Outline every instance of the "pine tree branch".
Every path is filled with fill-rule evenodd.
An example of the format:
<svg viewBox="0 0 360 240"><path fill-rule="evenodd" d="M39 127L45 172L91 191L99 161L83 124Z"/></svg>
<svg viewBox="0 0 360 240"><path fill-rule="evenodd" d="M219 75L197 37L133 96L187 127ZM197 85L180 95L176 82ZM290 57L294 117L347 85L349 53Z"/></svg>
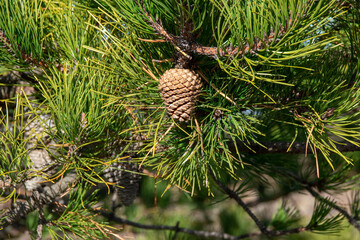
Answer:
<svg viewBox="0 0 360 240"><path fill-rule="evenodd" d="M117 223L123 224L131 226L138 228L149 230L170 230L189 234L194 235L201 237L211 237L223 239L228 239L230 240L241 239L229 234L216 232L211 232L196 230L189 229L176 226L160 225L153 225L143 224L136 222L131 221L123 218L117 217L110 213L109 212L96 210L92 209L95 213L99 213L111 221L113 221Z"/></svg>
<svg viewBox="0 0 360 240"><path fill-rule="evenodd" d="M14 223L31 212L36 209L40 206L49 204L55 201L55 198L59 196L65 192L69 187L71 185L75 182L76 178L76 173L69 173L63 178L54 184L49 187L48 186L43 188L43 192L37 195L35 194L31 197L25 202L17 202L14 208L6 212L2 218L0 225L0 229L3 229L5 227Z"/></svg>
<svg viewBox="0 0 360 240"><path fill-rule="evenodd" d="M155 225L143 224L118 217L114 216L114 214L106 211L91 209L96 213L100 213L104 217L105 217L110 221L114 221L114 222L139 228L149 230L167 230L184 233L200 237L211 238L215 238L229 240L237 240L242 239L259 236L264 234L261 232L244 234L237 236L231 235L226 233L195 230L186 228L182 228L177 225L173 226L163 225ZM281 231L269 231L267 236L280 236L298 233L311 230L310 228L302 227L298 227L300 228L295 228L287 230Z"/></svg>
<svg viewBox="0 0 360 240"><path fill-rule="evenodd" d="M243 202L236 192L230 189L218 179L217 179L214 174L210 169L210 174L215 181L218 185L229 197L234 199L248 214L253 220L260 230L262 234L263 234L269 237L281 236L284 235L298 233L306 231L311 231L318 224L314 224L313 226L302 227L281 231L275 231L277 230L272 231L267 229L256 217L251 211L248 206L248 205ZM292 177L296 180L305 185L304 188L314 197L320 200L339 212L341 214L346 217L350 224L360 231L360 225L356 219L352 216L344 209L333 202L323 197L312 188L317 187L313 183L309 183L294 174L287 171L288 175Z"/></svg>
<svg viewBox="0 0 360 240"><path fill-rule="evenodd" d="M167 32L164 28L160 22L155 21L146 9L144 5L143 0L140 0L140 6L137 1L137 3L142 9L144 13L148 19L151 26L155 31L167 41L171 43L174 47L186 57L190 59L192 58L189 55L190 52L202 55L206 55L215 58L219 56L241 56L252 53L252 54L256 54L256 50L257 51L264 49L268 46L273 42L279 42L281 38L287 31L291 26L292 22L293 22L291 18L288 20L286 25L281 29L279 31L275 39L275 33L272 28L268 36L264 34L263 39L255 38L253 43L250 47L249 43L245 43L243 47L239 47L233 48L231 45L223 49L219 49L218 47L212 47L204 46L194 41L189 37L189 33L185 33L184 30L188 30L185 25L185 29L181 29L182 34L179 36L175 36Z"/></svg>
<svg viewBox="0 0 360 240"><path fill-rule="evenodd" d="M265 225L264 226L261 222L250 209L245 202L242 201L238 194L230 189L216 177L211 168L208 168L209 170L210 175L216 183L228 196L236 201L246 212L252 219L255 223L259 229L263 234L268 235L269 233Z"/></svg>
<svg viewBox="0 0 360 240"><path fill-rule="evenodd" d="M307 231L312 231L312 227L299 227L281 231L273 230L268 230L252 212L246 204L242 200L235 191L233 191L230 189L223 183L215 177L214 173L210 169L210 174L219 187L231 198L235 200L248 214L253 220L260 230L260 232L254 233L243 234L238 236L234 236L229 234L217 232L200 231L184 228L180 228L177 223L177 226L159 225L153 225L143 224L114 216L114 214L102 210L92 209L93 212L99 213L103 216L112 221L123 224L143 229L152 230L169 230L194 235L200 237L204 237L208 238L213 237L223 239L235 240L264 235L271 237L281 236L299 233ZM292 173L288 172L280 172L289 176L303 184L308 185L304 187L306 189L315 197L325 202L330 206L345 216L349 221L354 226L358 229L359 225L355 219L347 213L347 211L332 202L327 200L322 197L316 192L312 189L316 186L312 183L308 183L303 179Z"/></svg>
<svg viewBox="0 0 360 240"><path fill-rule="evenodd" d="M195 42L191 44L191 51L194 53L215 57L219 54L221 56L234 56L239 55L240 57L249 54L256 54L257 51L265 49L268 46L273 42L279 42L282 36L286 33L288 26L287 26L280 30L276 39L272 28L268 36L264 35L263 39L261 40L255 37L253 44L250 47L249 43L245 43L245 44L242 48L238 47L234 48L231 45L223 49L219 49L216 47L209 47L203 46ZM289 20L289 27L292 21Z"/></svg>
<svg viewBox="0 0 360 240"><path fill-rule="evenodd" d="M40 60L34 59L36 58L32 56L32 53L28 54L24 52L21 52L21 58L25 63L32 64L43 67L47 68L49 67L45 61L44 60ZM8 51L14 53L11 43L4 32L0 29L0 41L3 42ZM19 45L18 47L20 48Z"/></svg>
<svg viewBox="0 0 360 240"><path fill-rule="evenodd" d="M0 41L3 42L3 43L6 47L8 50L9 51L13 52L12 51L11 48L11 44L10 42L3 31L0 29Z"/></svg>
<svg viewBox="0 0 360 240"><path fill-rule="evenodd" d="M340 213L347 219L349 223L355 227L359 232L360 230L360 225L356 219L344 209L339 206L333 202L323 197L317 192L312 188L309 186L305 186L306 190L313 196L318 199L324 202L329 206L336 210Z"/></svg>
<svg viewBox="0 0 360 240"><path fill-rule="evenodd" d="M149 14L144 5L143 0L140 0L140 6L137 0L136 2L142 9L144 13L148 19L151 26L154 30L156 32L161 36L167 41L171 43L179 52L183 54L186 58L191 59L191 57L182 49L186 48L184 46L186 41L180 41L182 40L178 37L174 36L174 35L167 32L163 27L161 23L159 23L153 19L151 15Z"/></svg>
<svg viewBox="0 0 360 240"><path fill-rule="evenodd" d="M42 60L43 59L37 60L30 52L29 54L23 51L20 47L21 46L16 46L19 48L21 56L20 57L21 60L30 65L34 65L41 68L47 69L50 67L49 66L46 61ZM12 47L10 40L7 38L5 33L0 28L0 42L2 42L7 50L7 51L11 53L15 56L15 53ZM26 76L30 74L21 73L21 77L31 82L35 81L31 78L33 77ZM64 68L63 64L57 63L56 62L55 67L61 72ZM36 70L39 71L39 70L40 69Z"/></svg>
<svg viewBox="0 0 360 240"><path fill-rule="evenodd" d="M360 231L360 225L356 219L344 209L338 205L331 201L323 197L316 191L313 188L317 186L312 183L306 181L306 180L295 174L291 172L286 170L282 170L280 173L281 174L289 176L298 182L302 184L307 191L314 197L317 199L321 200L329 206L336 210L340 213L346 218L347 218L348 222L352 225L359 231Z"/></svg>
<svg viewBox="0 0 360 240"><path fill-rule="evenodd" d="M175 226L176 230L175 228L175 232L172 238L172 240L176 240L176 238L179 232L179 226L180 222L178 220Z"/></svg>
<svg viewBox="0 0 360 240"><path fill-rule="evenodd" d="M255 154L266 154L277 153L300 154L304 154L306 150L306 142L297 142L293 143L287 142L266 142L252 143L246 146L243 144L239 142L237 148L238 146L239 151L246 153ZM349 152L360 151L360 146L355 145L347 143L348 144L335 144L336 148L341 152ZM308 154L310 153L309 151Z"/></svg>

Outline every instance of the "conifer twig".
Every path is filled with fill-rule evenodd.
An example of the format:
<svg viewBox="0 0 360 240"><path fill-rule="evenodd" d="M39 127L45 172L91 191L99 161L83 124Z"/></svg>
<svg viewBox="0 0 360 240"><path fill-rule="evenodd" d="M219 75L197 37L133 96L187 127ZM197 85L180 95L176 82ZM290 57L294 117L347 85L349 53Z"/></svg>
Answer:
<svg viewBox="0 0 360 240"><path fill-rule="evenodd" d="M152 27L158 34L164 38L169 42L181 53L186 57L189 58L191 57L181 49L183 48L179 46L183 45L177 39L177 37L172 34L168 33L162 26L161 24L154 20L150 14L147 11L144 5L143 0L140 0L140 6L148 19Z"/></svg>
<svg viewBox="0 0 360 240"><path fill-rule="evenodd" d="M177 234L178 236L179 230L178 231L180 222L178 220L175 226L175 230L176 229L173 238L172 236L172 240L176 240Z"/></svg>
<svg viewBox="0 0 360 240"><path fill-rule="evenodd" d="M318 193L311 187L309 186L305 186L306 190L314 197L322 201L337 211L345 217L351 225L353 225L359 232L360 230L360 225L356 219L344 209L333 202L323 197Z"/></svg>
<svg viewBox="0 0 360 240"><path fill-rule="evenodd" d="M214 57L218 55L223 56L233 56L237 55L241 56L246 55L251 53L255 53L260 50L265 49L265 47L269 45L273 42L278 42L280 41L282 36L285 34L288 27L291 23L291 19L287 22L290 24L281 30L279 30L278 37L279 38L275 38L275 34L273 30L271 28L271 32L268 36L264 36L262 40L259 39L255 37L253 44L251 46L248 42L242 47L237 47L233 48L232 46L229 46L223 49L219 49L216 47L212 47L202 46L201 44L194 42L191 46L191 48L192 52L203 55L206 55Z"/></svg>
<svg viewBox="0 0 360 240"><path fill-rule="evenodd" d="M132 221L119 217L113 216L115 214L102 210L91 209L96 213L100 213L104 217L111 221L122 224L131 226L142 229L149 230L156 230L163 231L167 230L184 233L200 237L209 238L214 238L228 240L237 240L249 238L263 235L263 232L257 232L244 234L237 236L232 235L227 233L206 231L189 229L176 226L162 225L156 225L144 224ZM267 236L271 236L271 237L287 235L309 231L312 229L305 227L300 227L281 231L268 231Z"/></svg>
<svg viewBox="0 0 360 240"><path fill-rule="evenodd" d="M251 143L246 146L239 142L236 144L238 144L237 148L242 152L247 153L254 154L254 152L257 154L266 154L277 153L298 154L304 154L306 149L306 142L294 142L292 145L291 142L267 142ZM341 152L349 152L360 151L360 146L349 143L346 143L342 144L335 144L336 148Z"/></svg>
<svg viewBox="0 0 360 240"><path fill-rule="evenodd" d="M218 55L223 56L233 56L238 55L240 56L255 52L264 49L273 42L279 42L282 36L284 36L291 25L293 21L290 17L286 24L282 29L280 29L275 39L275 33L272 28L269 35L264 35L262 39L255 37L252 45L246 43L241 47L235 47L229 46L223 49L219 49L218 47L212 47L204 46L194 41L189 41L189 33L183 34L183 33L179 36L175 36L167 32L162 25L162 24L154 20L150 14L147 11L144 5L143 0L140 0L140 6L136 0L136 2L142 9L148 19L151 26L158 34L164 38L158 41L163 41L164 39L169 42L181 53L187 58L192 59L188 54L191 52L202 55L205 55L217 58Z"/></svg>
<svg viewBox="0 0 360 240"><path fill-rule="evenodd" d="M356 219L344 209L332 201L330 201L327 199L323 197L317 192L313 189L318 185L311 183L307 182L307 181L294 173L286 170L282 169L282 171L278 171L282 174L284 174L292 178L303 185L304 187L313 197L322 201L329 206L340 213L341 214L346 218L347 218L348 222L352 225L359 231L360 231L360 225Z"/></svg>
<svg viewBox="0 0 360 240"><path fill-rule="evenodd" d="M27 63L33 64L36 65L47 68L49 67L45 61L43 60L39 60L35 59L32 55L32 53L28 54L24 53L26 52L21 52L21 59ZM0 29L0 41L3 42L9 52L13 52L12 48L11 43L7 37L6 36L4 32Z"/></svg>
<svg viewBox="0 0 360 240"><path fill-rule="evenodd" d="M269 231L267 230L266 226L261 223L261 222L250 209L244 201L240 198L238 194L230 189L216 177L212 170L209 167L209 172L211 176L219 187L231 198L235 200L245 211L251 218L263 234L268 235Z"/></svg>
<svg viewBox="0 0 360 240"><path fill-rule="evenodd" d="M21 60L28 64L37 66L38 67L45 69L48 69L49 67L48 63L45 60L41 59L40 60L35 58L31 52L30 53L26 53L23 49L21 49L19 45L18 48L20 49L21 57L20 55ZM6 49L7 47L7 51L12 53L15 54L10 41L6 36L6 35L2 29L0 29L0 42L2 42L5 46ZM57 63L54 66L60 71L62 71L64 68L63 64ZM23 76L29 78L28 74L22 73L21 76L22 78ZM33 80L31 79L30 81L32 82Z"/></svg>

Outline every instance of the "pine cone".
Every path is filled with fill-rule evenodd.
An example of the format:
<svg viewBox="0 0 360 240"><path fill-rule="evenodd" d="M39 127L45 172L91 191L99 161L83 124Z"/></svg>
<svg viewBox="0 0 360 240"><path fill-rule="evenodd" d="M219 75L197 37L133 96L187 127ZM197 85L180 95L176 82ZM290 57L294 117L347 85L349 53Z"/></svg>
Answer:
<svg viewBox="0 0 360 240"><path fill-rule="evenodd" d="M142 176L136 172L140 172L137 164L131 162L131 158L129 158L128 161L120 162L115 162L111 164L111 166L104 171L104 176L108 182L114 183L119 186L115 188L115 192L119 197L122 204L126 206L130 205L136 197L138 192L139 186Z"/></svg>
<svg viewBox="0 0 360 240"><path fill-rule="evenodd" d="M173 117L171 118L177 119L180 121L188 121L194 113L195 108L195 104L197 100L198 95L202 86L201 79L199 75L193 71L189 69L169 69L164 73L160 79L159 84L159 90L167 108L168 113Z"/></svg>

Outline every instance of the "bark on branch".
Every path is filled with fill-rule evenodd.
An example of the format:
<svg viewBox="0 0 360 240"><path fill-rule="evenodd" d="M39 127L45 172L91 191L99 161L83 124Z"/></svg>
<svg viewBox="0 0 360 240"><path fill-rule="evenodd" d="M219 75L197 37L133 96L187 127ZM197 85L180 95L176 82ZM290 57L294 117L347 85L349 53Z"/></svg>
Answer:
<svg viewBox="0 0 360 240"><path fill-rule="evenodd" d="M2 220L0 224L0 230L7 226L12 224L36 209L40 205L46 205L51 203L55 201L56 197L57 197L64 193L69 187L71 185L75 182L76 178L76 172L68 174L63 178L54 184L49 187L48 186L44 187L42 193L36 194L28 199L28 201L21 202L17 202L14 207L5 213Z"/></svg>

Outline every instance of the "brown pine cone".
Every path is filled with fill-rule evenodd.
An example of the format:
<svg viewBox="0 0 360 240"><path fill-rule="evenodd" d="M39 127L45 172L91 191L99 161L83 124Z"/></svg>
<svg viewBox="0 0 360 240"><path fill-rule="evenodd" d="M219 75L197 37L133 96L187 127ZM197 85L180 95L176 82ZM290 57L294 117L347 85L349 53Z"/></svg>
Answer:
<svg viewBox="0 0 360 240"><path fill-rule="evenodd" d="M198 95L202 86L201 79L199 75L193 71L189 69L169 69L164 73L160 79L159 84L159 90L167 108L168 113L173 117L171 118L177 119L180 121L188 121L194 113L195 108L195 104L197 100Z"/></svg>
<svg viewBox="0 0 360 240"><path fill-rule="evenodd" d="M138 165L131 161L131 156L126 161L120 162L116 162L112 163L110 167L105 169L104 174L105 179L109 182L114 183L118 186L115 189L115 193L119 196L120 200L123 205L128 206L134 201L137 195L142 175L138 174L140 171Z"/></svg>

